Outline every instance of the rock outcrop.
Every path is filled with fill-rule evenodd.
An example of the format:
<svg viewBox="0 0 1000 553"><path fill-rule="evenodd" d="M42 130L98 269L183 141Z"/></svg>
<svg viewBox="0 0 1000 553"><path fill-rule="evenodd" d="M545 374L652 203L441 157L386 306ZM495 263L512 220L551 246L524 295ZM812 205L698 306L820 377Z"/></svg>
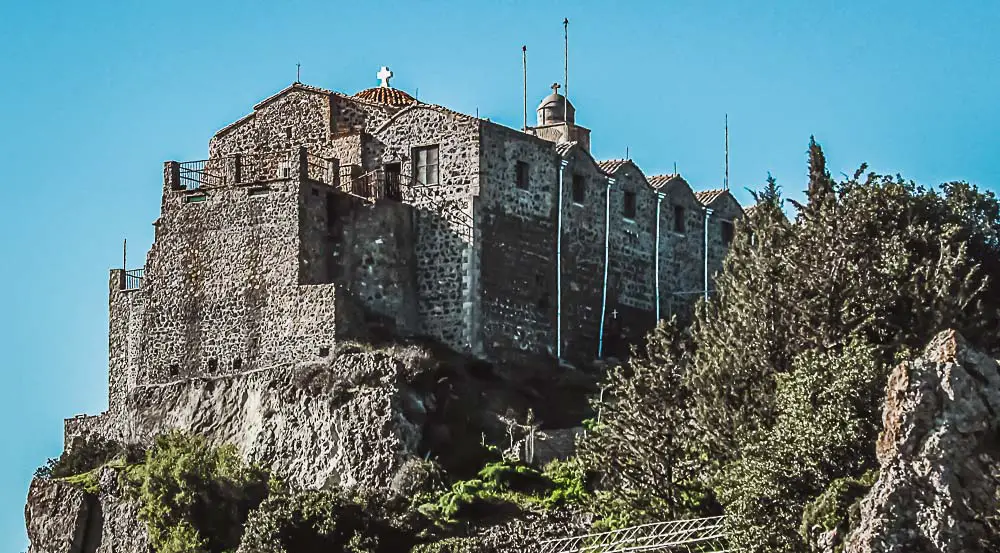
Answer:
<svg viewBox="0 0 1000 553"><path fill-rule="evenodd" d="M996 360L972 349L957 333L950 331L936 336L919 359L899 365L889 377L883 417L884 428L877 445L877 453L881 468L879 479L862 502L860 523L849 536L845 550L850 553L898 552L903 553L964 553L1000 550L1000 542L987 519L997 515L997 485L993 472L1000 457L1000 444L997 440L1000 427L1000 367Z"/></svg>
<svg viewBox="0 0 1000 553"><path fill-rule="evenodd" d="M382 349L361 348L333 354L328 361L224 376L185 378L166 383L135 386L125 399L125 408L119 413L69 420L66 443L83 436L108 438L123 444L149 444L155 436L177 429L201 435L212 445L233 444L249 462L265 468L299 490L335 487L398 488L402 469L416 458L432 457L449 469L481 468L484 437L497 444L509 436L509 420L524 420L529 409L548 425L541 436L571 436L584 415L587 378L567 377L564 370L549 375L533 368L502 369L413 346L392 346ZM121 469L100 468L98 494L89 494L59 479L35 479L26 510L32 553L147 553L148 538L135 501L128 497L119 477ZM566 417L566 429L561 430L559 416ZM570 454L570 448L555 438L565 452ZM543 455L559 455L546 449Z"/></svg>
<svg viewBox="0 0 1000 553"><path fill-rule="evenodd" d="M36 478L32 481L25 510L25 516L28 536L31 543L31 553L78 553L82 550L85 539L91 500L84 492L72 485L61 481Z"/></svg>

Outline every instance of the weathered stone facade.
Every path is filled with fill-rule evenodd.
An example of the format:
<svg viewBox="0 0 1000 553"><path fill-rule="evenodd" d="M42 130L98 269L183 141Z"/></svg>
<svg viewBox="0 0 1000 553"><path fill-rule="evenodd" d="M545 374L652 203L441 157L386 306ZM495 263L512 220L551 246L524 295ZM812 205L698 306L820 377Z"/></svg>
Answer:
<svg viewBox="0 0 1000 553"><path fill-rule="evenodd" d="M414 100L401 91L352 97L296 83L255 106L252 113L219 131L210 141L208 161L165 164L161 212L142 274L113 269L110 280L110 414L113 418L136 386L171 383L193 377L220 377L314 361L328 355L338 337L383 334L431 337L455 349L493 360L556 358L578 363L623 354L660 318L683 312L710 287L710 276L721 268L734 222L743 211L727 190L694 193L680 175L647 176L630 160L595 161L590 153L590 130L559 119L561 96L550 97L544 123L525 132ZM67 435L85 434L104 419L71 420ZM392 98L382 104L370 98Z"/></svg>

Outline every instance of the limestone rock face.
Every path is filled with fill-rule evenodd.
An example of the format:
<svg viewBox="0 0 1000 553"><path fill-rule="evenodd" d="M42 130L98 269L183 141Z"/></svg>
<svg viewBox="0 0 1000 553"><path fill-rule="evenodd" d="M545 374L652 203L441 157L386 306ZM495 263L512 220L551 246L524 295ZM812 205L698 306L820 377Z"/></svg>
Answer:
<svg viewBox="0 0 1000 553"><path fill-rule="evenodd" d="M104 468L100 476L100 493L92 511L88 526L88 541L83 553L148 553L150 549L145 525L138 517L139 512L137 503L126 496L125 490L120 483L120 471L110 468Z"/></svg>
<svg viewBox="0 0 1000 553"><path fill-rule="evenodd" d="M31 483L25 511L27 530L31 545L28 553L80 553L83 549L91 501L84 492L64 482L35 478Z"/></svg>
<svg viewBox="0 0 1000 553"><path fill-rule="evenodd" d="M932 552L951 553L1000 550L996 529L989 528L985 518L997 514L996 483L991 473L1000 458L997 439L1000 426L1000 368L997 361L974 350L955 332L949 331L936 336L919 359L899 365L889 377L883 416L884 428L876 448L881 468L879 479L863 501L861 523L849 536L846 549L849 553L899 552L914 553Z"/></svg>
<svg viewBox="0 0 1000 553"><path fill-rule="evenodd" d="M313 490L328 485L386 487L407 456L415 452L420 440L424 407L418 394L407 387L402 372L412 369L401 359L374 352L340 357L335 365L316 364L209 379L197 378L137 388L128 398L124 442L149 442L152 437L175 428L203 435L215 444L234 444L247 460L272 470L297 486Z"/></svg>

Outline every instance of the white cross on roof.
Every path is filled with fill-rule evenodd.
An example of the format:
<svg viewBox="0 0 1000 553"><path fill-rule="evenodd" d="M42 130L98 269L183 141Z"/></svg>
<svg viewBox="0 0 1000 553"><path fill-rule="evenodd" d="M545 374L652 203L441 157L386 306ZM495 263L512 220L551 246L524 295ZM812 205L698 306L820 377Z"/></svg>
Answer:
<svg viewBox="0 0 1000 553"><path fill-rule="evenodd" d="M382 66L377 74L377 78L382 81L380 85L382 87L390 87L389 83L389 79L393 77L393 73L386 66Z"/></svg>

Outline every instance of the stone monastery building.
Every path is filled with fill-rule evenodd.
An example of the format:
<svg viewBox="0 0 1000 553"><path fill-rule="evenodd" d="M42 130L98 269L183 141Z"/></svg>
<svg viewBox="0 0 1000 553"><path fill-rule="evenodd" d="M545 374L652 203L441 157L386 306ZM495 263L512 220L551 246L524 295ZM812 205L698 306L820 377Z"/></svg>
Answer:
<svg viewBox="0 0 1000 553"><path fill-rule="evenodd" d="M370 335L426 336L488 360L515 360L540 355L582 362L621 353L655 324L707 292L711 275L719 269L742 209L727 190L693 191L679 174L645 175L632 160L595 160L590 153L591 131L577 124L574 106L555 90L537 106L537 126L517 130L422 101L388 85L389 72L383 67L382 84L351 96L297 83L258 103L251 113L218 131L210 140L208 160L165 163L161 213L155 224L155 241L141 270L112 270L110 284L111 409L136 385L282 366L328 356L337 338Z"/></svg>

